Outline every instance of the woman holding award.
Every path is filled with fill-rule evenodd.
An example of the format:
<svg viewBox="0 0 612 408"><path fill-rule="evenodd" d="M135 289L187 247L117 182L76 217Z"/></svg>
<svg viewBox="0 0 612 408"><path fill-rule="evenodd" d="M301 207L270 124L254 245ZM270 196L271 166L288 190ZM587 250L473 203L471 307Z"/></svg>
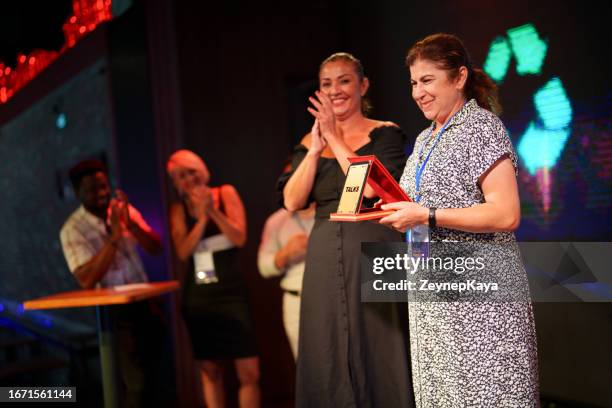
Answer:
<svg viewBox="0 0 612 408"><path fill-rule="evenodd" d="M493 112L499 111L495 85L482 70L474 68L466 49L456 36L436 33L418 42L409 50L406 60L412 82L412 96L426 118L432 122L417 138L413 152L407 162L400 184L413 202L400 202L383 205L383 209L398 210L379 222L402 232L408 231L409 240L428 235L432 249L440 242L453 242L455 248L467 243L485 251L483 258L499 280L500 289L512 288L512 294L523 293L520 298L493 301L485 297L470 301L409 302L411 353L416 404L420 407L462 407L467 406L528 407L539 406L535 329L526 276L513 232L519 226L520 206L516 179L517 157L503 124Z"/></svg>
<svg viewBox="0 0 612 408"><path fill-rule="evenodd" d="M365 115L366 102L364 98L369 86L360 61L348 53L337 53L324 60L319 69L319 89L310 100L313 107L308 109L315 119L312 129L295 149L291 172L281 177L278 188L283 192L284 206L291 211L306 208L312 200L316 202L315 223L309 239L302 291L297 370L296 399L297 407L380 406L413 406L407 350L406 321L401 312L406 306L392 303L361 303L360 298L360 254L362 241L402 241L402 235L370 222L329 222L329 215L337 209L349 163L347 157L374 154L397 180L407 159L404 154L405 136L395 124L368 119ZM366 187L365 194L371 203L376 201L373 191Z"/></svg>
<svg viewBox="0 0 612 408"><path fill-rule="evenodd" d="M206 406L212 408L225 406L223 360L230 360L234 364L239 382L238 399L240 407L260 407L259 372L259 361L256 350L254 332L247 299L245 279L237 262L238 248L243 246L246 240L246 217L241 198L233 186L227 184L213 188L208 185L210 174L203 160L190 150L180 150L171 155L167 163L167 171L182 201L170 205L170 226L172 242L178 258L188 264L188 269L182 280L181 296L183 317L191 339L194 358L198 365Z"/></svg>

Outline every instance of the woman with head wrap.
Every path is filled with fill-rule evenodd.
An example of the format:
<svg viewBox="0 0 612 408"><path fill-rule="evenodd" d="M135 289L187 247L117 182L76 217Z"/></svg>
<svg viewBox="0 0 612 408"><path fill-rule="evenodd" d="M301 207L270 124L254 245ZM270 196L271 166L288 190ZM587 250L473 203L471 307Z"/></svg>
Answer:
<svg viewBox="0 0 612 408"><path fill-rule="evenodd" d="M181 199L170 206L170 229L175 251L180 260L190 265L182 281L182 308L183 316L191 338L194 356L198 364L207 407L221 407L225 405L223 378L220 360L233 360L240 383L239 402L241 407L259 406L259 361L256 353L254 336L246 293L246 284L236 261L238 248L244 246L246 239L246 215L240 196L234 187L228 184L217 187L208 186L210 174L203 160L190 150L180 150L171 155L167 164L167 171Z"/></svg>

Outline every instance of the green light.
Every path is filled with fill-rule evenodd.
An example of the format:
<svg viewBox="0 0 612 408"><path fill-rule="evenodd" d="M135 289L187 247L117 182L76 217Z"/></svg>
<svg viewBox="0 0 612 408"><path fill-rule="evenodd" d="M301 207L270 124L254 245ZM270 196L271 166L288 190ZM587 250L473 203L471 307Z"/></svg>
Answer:
<svg viewBox="0 0 612 408"><path fill-rule="evenodd" d="M534 103L539 117L542 121L546 129L555 130L566 128L570 123L572 118L572 109L569 100L561 82L558 77L554 77L534 94Z"/></svg>
<svg viewBox="0 0 612 408"><path fill-rule="evenodd" d="M493 40L490 47L488 55L483 67L485 72L496 82L501 82L504 78L508 69L511 56L511 50L506 38L500 36Z"/></svg>
<svg viewBox="0 0 612 408"><path fill-rule="evenodd" d="M519 75L534 74L540 74L543 63L547 50L547 45L539 36L535 28L531 23L510 29L507 31L511 46L517 62L517 66L516 70Z"/></svg>
<svg viewBox="0 0 612 408"><path fill-rule="evenodd" d="M538 117L530 122L525 132L520 138L517 149L520 156L531 175L535 175L538 169L549 169L554 167L558 162L568 140L571 135L572 108L569 99L561 81L558 77L553 77L533 95L533 101ZM499 83L503 81L507 73L512 55L516 58L516 72L521 76L529 74L540 75L547 50L547 44L540 37L535 27L530 23L507 30L507 36L498 36L492 42L483 67L486 73L495 81Z"/></svg>

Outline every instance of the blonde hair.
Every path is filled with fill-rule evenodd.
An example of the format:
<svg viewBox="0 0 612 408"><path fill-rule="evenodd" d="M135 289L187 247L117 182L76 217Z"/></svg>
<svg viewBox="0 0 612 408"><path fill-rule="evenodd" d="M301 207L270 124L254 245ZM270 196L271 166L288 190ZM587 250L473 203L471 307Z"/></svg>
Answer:
<svg viewBox="0 0 612 408"><path fill-rule="evenodd" d="M174 180L176 172L179 168L185 168L195 170L201 178L207 182L209 180L210 176L209 170L203 160L195 153L186 149L182 149L173 153L169 158L166 165L167 174ZM182 194L185 192L178 191Z"/></svg>

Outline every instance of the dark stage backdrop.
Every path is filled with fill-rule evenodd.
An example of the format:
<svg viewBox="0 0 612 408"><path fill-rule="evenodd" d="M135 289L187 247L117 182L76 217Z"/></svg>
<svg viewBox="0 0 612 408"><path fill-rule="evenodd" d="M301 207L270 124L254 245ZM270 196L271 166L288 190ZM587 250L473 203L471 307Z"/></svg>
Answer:
<svg viewBox="0 0 612 408"><path fill-rule="evenodd" d="M22 301L62 291L77 289L77 285L65 262L59 239L59 232L63 223L70 213L79 207L66 172L76 162L84 158L97 157L105 159L113 171L112 136L113 131L106 59L102 58L39 100L0 128L0 166L2 198L0 202L0 213L3 219L0 223L1 250L0 263L0 297L14 301ZM76 313L63 310L58 312L84 319L92 315L81 311ZM65 127L58 127L59 115L64 115Z"/></svg>
<svg viewBox="0 0 612 408"><path fill-rule="evenodd" d="M0 235L0 312L10 312L9 320L0 319L1 335L11 318L29 329L35 324L34 333L43 338L56 336L70 340L74 330L87 331L95 342L95 318L93 308L24 312L18 304L24 300L78 288L64 261L59 238L60 228L68 216L79 204L74 195L67 176L68 169L82 159L94 157L103 159L109 166L112 187L126 190L132 204L139 209L150 225L166 238L164 200L162 196L163 168L159 167L152 102L149 69L147 19L141 4L111 22L100 26L55 61L5 105L0 107L0 181L2 188ZM176 395L172 345L166 332L151 334L163 338L165 348L159 357L162 367L156 379L155 398L161 406L170 406ZM150 280L167 280L171 275L166 261L170 252L166 244L166 254L154 257L141 253ZM86 374L94 384L100 366L96 366L93 373ZM95 400L97 389L86 395ZM171 299L169 295L162 298L167 301Z"/></svg>

